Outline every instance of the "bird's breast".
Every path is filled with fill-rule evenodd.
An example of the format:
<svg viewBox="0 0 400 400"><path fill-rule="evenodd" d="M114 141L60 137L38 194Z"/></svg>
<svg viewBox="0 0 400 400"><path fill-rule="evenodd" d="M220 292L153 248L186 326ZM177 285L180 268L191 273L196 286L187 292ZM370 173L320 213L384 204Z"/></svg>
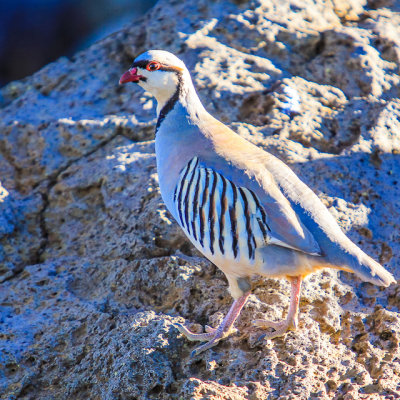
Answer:
<svg viewBox="0 0 400 400"><path fill-rule="evenodd" d="M172 214L176 219L176 208L172 201L173 194L175 189L181 172L192 158L200 153L207 148L206 140L199 130L197 126L192 123L186 109L178 102L170 112L165 117L157 129L155 141L156 156L160 190L164 201Z"/></svg>

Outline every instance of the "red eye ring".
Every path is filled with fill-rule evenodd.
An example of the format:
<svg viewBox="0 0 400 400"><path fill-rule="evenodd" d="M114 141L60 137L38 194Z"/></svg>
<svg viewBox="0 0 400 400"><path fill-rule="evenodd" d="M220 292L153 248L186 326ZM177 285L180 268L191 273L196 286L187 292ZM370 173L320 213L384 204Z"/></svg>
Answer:
<svg viewBox="0 0 400 400"><path fill-rule="evenodd" d="M161 65L157 62L153 61L149 63L148 63L146 67L147 70L150 71L154 71L159 69Z"/></svg>

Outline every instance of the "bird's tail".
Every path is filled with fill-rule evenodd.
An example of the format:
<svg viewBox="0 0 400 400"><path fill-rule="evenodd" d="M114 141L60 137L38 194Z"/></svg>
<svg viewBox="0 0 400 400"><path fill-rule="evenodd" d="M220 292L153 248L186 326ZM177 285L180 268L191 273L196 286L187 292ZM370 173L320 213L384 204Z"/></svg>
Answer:
<svg viewBox="0 0 400 400"><path fill-rule="evenodd" d="M348 241L343 252L339 252L336 256L336 264L340 269L355 273L357 275L363 280L378 285L387 287L392 283L396 283L396 281L391 273L365 253L357 246L347 238Z"/></svg>

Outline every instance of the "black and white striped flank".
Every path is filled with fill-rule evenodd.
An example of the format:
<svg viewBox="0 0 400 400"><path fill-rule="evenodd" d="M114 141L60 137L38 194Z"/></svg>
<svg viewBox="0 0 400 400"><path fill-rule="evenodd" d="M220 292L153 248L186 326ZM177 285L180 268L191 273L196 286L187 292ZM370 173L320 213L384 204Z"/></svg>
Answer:
<svg viewBox="0 0 400 400"><path fill-rule="evenodd" d="M214 255L222 255L229 259L241 259L245 258L250 261L254 261L256 248L266 246L271 238L269 233L270 229L267 222L267 215L259 200L253 191L243 187L239 187L219 173L209 168L201 166L197 157L194 157L182 171L174 195L174 199L178 215L178 221L188 236L198 244L207 253Z"/></svg>

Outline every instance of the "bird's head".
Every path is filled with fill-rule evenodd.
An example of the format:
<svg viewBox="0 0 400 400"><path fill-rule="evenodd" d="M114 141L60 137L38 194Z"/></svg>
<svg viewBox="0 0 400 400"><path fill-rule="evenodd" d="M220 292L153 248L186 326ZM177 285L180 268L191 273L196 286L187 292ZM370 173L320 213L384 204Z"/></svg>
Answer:
<svg viewBox="0 0 400 400"><path fill-rule="evenodd" d="M178 91L184 80L190 79L188 71L184 63L174 55L166 51L160 50L151 50L142 54L135 59L130 69L121 76L119 83L121 84L129 82L133 82L138 84L144 89L154 95L157 100L159 110Z"/></svg>

